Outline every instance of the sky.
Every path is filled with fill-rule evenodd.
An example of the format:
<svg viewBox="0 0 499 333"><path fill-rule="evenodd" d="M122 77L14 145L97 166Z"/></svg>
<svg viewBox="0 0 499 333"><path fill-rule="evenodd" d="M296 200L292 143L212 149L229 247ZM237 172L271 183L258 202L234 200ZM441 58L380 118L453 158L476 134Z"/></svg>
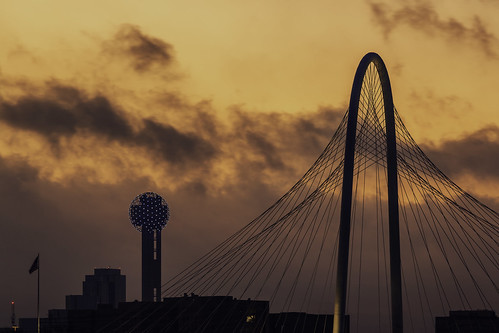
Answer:
<svg viewBox="0 0 499 333"><path fill-rule="evenodd" d="M36 316L36 276L27 274L32 261L40 252L41 312L64 307L65 295L81 293L81 281L97 267L120 268L127 277L127 300L140 299L140 236L128 220L128 206L136 195L153 190L164 197L171 207L171 219L163 232L163 280L167 279L261 213L293 185L321 153L346 110L355 69L363 55L372 51L381 55L390 75L395 105L411 135L435 164L461 187L495 210L499 209L499 114L496 98L499 73L499 0L377 1L227 1L119 1L15 1L4 0L0 2L0 222L2 229L0 236L0 327L10 324L10 300L15 300L18 317Z"/></svg>

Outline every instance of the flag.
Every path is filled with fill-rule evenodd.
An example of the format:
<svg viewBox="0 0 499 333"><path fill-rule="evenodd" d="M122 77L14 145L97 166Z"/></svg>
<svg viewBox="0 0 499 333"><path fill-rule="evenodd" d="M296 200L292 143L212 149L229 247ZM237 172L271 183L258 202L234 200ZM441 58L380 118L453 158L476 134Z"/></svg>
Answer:
<svg viewBox="0 0 499 333"><path fill-rule="evenodd" d="M31 266L29 270L29 274L33 273L34 272L39 269L39 254L35 259Z"/></svg>

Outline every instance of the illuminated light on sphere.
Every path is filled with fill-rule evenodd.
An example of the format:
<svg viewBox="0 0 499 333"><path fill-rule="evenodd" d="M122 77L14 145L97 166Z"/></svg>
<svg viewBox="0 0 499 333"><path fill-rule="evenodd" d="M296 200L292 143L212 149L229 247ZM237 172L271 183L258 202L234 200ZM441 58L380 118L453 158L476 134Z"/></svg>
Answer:
<svg viewBox="0 0 499 333"><path fill-rule="evenodd" d="M137 230L150 232L157 231L161 231L166 225L170 216L169 208L165 200L159 195L153 192L145 192L134 198L130 205L129 212L129 217L132 224Z"/></svg>

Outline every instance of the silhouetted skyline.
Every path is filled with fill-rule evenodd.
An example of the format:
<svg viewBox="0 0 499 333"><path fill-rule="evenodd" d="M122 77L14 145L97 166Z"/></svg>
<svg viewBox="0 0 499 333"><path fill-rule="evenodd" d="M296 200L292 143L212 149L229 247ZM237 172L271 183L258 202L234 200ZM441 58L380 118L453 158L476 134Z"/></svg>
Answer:
<svg viewBox="0 0 499 333"><path fill-rule="evenodd" d="M129 199L146 190L164 194L172 208L172 223L163 234L163 282L261 213L301 176L320 153L340 121L347 106L353 71L363 53L373 50L383 55L394 83L394 100L409 130L435 164L463 188L496 210L499 206L499 118L495 99L499 69L497 65L499 24L495 18L499 5L489 1L472 2L462 0L454 4L451 12L444 4L384 2L374 3L294 3L285 9L278 3L248 3L240 6L224 0L215 5L202 2L188 5L182 2L111 5L86 2L55 2L50 6L37 2L0 4L0 123L2 138L0 145L1 236L0 327L10 323L10 301L16 300L17 318L36 315L36 276L26 273L38 252L42 255L41 296L42 316L50 308L62 308L65 295L80 293L80 279L94 267L119 267L128 278L128 300L140 299L140 239L128 222Z"/></svg>

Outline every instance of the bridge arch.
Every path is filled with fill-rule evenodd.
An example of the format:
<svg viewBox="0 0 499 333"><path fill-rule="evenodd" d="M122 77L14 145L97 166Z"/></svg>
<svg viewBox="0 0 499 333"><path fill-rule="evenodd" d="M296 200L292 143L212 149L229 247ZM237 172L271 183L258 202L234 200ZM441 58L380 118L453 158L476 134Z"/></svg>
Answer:
<svg viewBox="0 0 499 333"><path fill-rule="evenodd" d="M344 161L341 207L339 244L333 331L335 333L343 333L345 325L346 294L347 290L351 213L352 209L352 196L354 167L359 105L363 91L370 94L373 85L381 89L384 109L386 131L388 200L389 222L390 270L391 293L392 333L399 333L403 331L401 279L400 246L398 200L397 167L396 135L394 109L391 86L386 66L379 55L371 52L363 57L356 71L352 87L348 111L348 115Z"/></svg>

